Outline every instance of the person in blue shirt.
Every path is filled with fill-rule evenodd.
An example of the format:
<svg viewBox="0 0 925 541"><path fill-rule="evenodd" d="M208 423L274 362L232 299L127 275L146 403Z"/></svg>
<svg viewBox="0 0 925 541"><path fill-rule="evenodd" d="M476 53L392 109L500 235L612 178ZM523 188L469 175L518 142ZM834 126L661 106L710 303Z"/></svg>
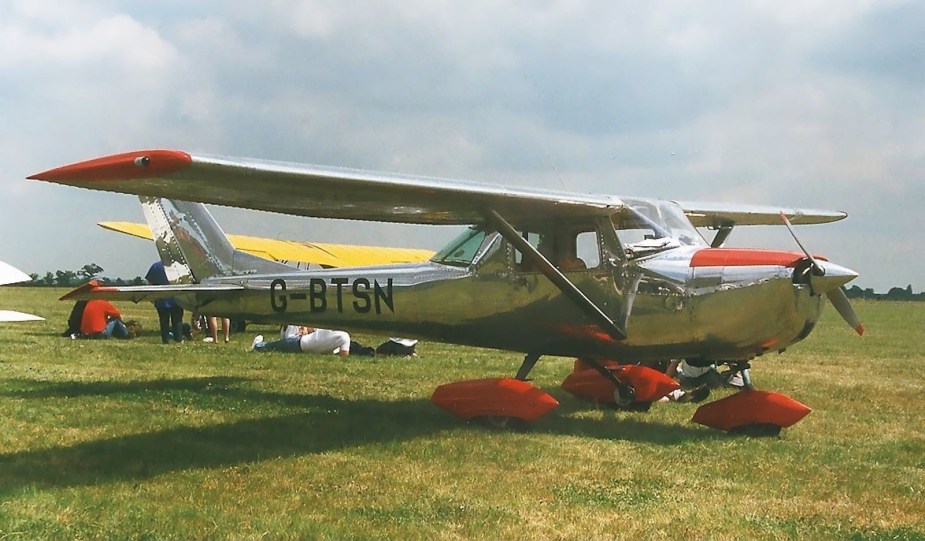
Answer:
<svg viewBox="0 0 925 541"><path fill-rule="evenodd" d="M182 342L183 338L183 309L176 301L173 297L155 300L154 304L158 314L162 343L165 344L169 343L171 334L176 342ZM167 277L164 265L161 261L156 261L150 267L145 277L148 283L152 285L167 285L170 283Z"/></svg>

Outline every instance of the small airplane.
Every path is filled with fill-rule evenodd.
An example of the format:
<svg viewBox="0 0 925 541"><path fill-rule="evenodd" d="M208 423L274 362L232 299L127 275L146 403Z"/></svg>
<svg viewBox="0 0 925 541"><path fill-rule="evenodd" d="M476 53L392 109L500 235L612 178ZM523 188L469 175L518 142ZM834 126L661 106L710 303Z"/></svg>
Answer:
<svg viewBox="0 0 925 541"><path fill-rule="evenodd" d="M31 282L32 278L14 267L0 260L0 285L4 285L29 281ZM40 321L45 320L42 317L35 315L9 310L0 310L0 322Z"/></svg>
<svg viewBox="0 0 925 541"><path fill-rule="evenodd" d="M666 376L642 364L681 358L691 364L724 366L744 380L744 390L700 407L693 420L723 430L774 434L802 419L810 409L785 395L755 390L749 375L751 361L768 352L781 352L811 334L827 298L860 335L864 329L841 288L858 273L806 252L722 248L733 228L742 225L785 225L796 238L792 225L828 223L847 217L843 212L731 204L694 203L490 185L462 181L277 162L196 155L174 150L142 150L84 161L38 173L28 178L85 188L163 198L161 224L151 227L162 258L177 278L172 285L115 287L90 282L62 299L102 298L138 301L173 295L186 308L234 318L277 323L299 323L380 333L521 352L526 355L514 378L492 378L447 384L436 389L431 401L460 417L532 421L554 409L559 402L527 381L530 372L542 355L578 357L588 369L573 374L580 384L567 387L580 397L597 400L604 388L618 407L652 403L678 386ZM402 223L471 225L425 263L303 271L237 251L205 208L191 201L307 216ZM696 228L716 230L709 243Z"/></svg>
<svg viewBox="0 0 925 541"><path fill-rule="evenodd" d="M428 261L434 254L433 250L357 245L351 245L285 240L242 235L228 234L228 238L235 249L263 258L288 264L300 269L317 268L329 268L400 263L412 263ZM102 228L148 240L153 240L151 229L146 224L127 222L106 221L97 223Z"/></svg>

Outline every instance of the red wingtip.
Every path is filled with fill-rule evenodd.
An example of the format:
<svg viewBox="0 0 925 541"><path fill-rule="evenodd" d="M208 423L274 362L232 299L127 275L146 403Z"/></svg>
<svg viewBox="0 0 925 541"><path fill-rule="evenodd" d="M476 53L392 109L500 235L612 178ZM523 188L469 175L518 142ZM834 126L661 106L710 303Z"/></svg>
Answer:
<svg viewBox="0 0 925 541"><path fill-rule="evenodd" d="M142 150L133 152L103 157L67 165L31 175L27 179L47 181L66 184L79 184L83 182L148 178L166 175L179 171L193 162L189 153L172 150Z"/></svg>
<svg viewBox="0 0 925 541"><path fill-rule="evenodd" d="M858 335L862 336L863 335L865 330L863 324L859 324L855 329Z"/></svg>

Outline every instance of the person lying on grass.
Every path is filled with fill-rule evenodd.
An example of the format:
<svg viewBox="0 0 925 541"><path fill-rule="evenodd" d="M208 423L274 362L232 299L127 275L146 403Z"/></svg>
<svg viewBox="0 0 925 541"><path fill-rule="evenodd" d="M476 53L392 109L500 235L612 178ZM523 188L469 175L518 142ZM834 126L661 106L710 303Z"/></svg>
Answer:
<svg viewBox="0 0 925 541"><path fill-rule="evenodd" d="M274 341L265 341L263 335L258 335L254 338L250 350L264 352L274 351L300 353L335 354L344 357L350 354L351 339L349 334L344 331L330 330L304 326L288 325L281 328L281 339Z"/></svg>

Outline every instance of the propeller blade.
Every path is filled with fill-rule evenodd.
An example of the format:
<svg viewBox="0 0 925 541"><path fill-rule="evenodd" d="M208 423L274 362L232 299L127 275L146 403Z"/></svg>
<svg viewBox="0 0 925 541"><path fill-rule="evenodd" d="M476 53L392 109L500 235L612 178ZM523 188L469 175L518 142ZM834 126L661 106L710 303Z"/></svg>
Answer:
<svg viewBox="0 0 925 541"><path fill-rule="evenodd" d="M838 312L847 323L861 336L864 332L864 328L857 315L853 309L843 289L840 287L827 292L827 297Z"/></svg>

